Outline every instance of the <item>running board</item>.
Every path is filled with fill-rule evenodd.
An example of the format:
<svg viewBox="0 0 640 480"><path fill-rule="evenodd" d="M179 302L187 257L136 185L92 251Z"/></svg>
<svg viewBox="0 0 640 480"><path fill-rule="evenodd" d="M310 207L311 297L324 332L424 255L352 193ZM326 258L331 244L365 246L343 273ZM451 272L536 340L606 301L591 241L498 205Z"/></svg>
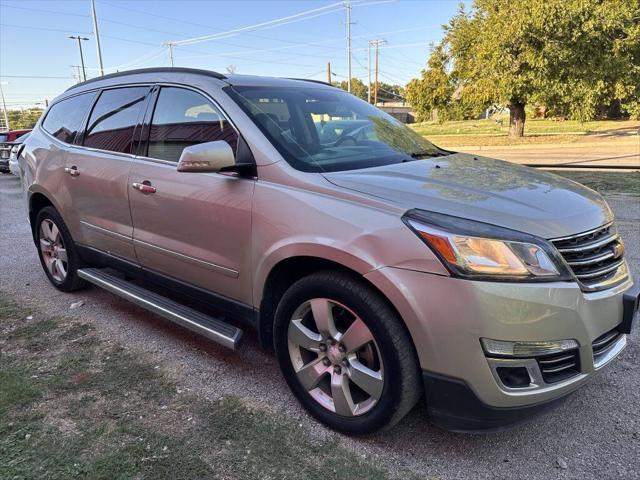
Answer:
<svg viewBox="0 0 640 480"><path fill-rule="evenodd" d="M78 276L83 279L163 317L175 323L193 331L211 340L231 349L236 350L239 346L242 335L242 330L220 320L204 314L118 277L98 268L86 268L78 270Z"/></svg>

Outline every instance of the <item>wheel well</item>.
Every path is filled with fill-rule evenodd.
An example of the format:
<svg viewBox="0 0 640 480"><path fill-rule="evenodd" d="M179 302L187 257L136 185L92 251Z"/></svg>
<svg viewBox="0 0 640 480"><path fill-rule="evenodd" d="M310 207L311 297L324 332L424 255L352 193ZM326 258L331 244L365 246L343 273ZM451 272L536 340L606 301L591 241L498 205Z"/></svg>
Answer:
<svg viewBox="0 0 640 480"><path fill-rule="evenodd" d="M31 226L32 232L35 232L35 224L36 218L40 210L45 207L49 206L53 206L52 202L44 195L40 193L35 193L30 197L29 208L29 218Z"/></svg>
<svg viewBox="0 0 640 480"><path fill-rule="evenodd" d="M290 286L302 278L316 272L330 270L344 272L364 282L376 291L380 296L401 319L399 312L379 289L356 271L336 262L318 257L301 256L288 258L275 265L267 277L260 306L260 314L258 320L258 330L261 346L266 349L273 349L273 326L276 309L281 298Z"/></svg>

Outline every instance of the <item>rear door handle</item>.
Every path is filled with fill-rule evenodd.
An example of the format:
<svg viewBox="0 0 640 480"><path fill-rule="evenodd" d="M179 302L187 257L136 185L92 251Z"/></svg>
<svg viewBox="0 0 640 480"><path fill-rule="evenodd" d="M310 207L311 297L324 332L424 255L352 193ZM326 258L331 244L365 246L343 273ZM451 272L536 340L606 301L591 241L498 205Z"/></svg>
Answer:
<svg viewBox="0 0 640 480"><path fill-rule="evenodd" d="M64 169L65 173L66 173L72 176L72 177L76 177L80 175L80 173L76 166L72 166L70 167L65 167Z"/></svg>
<svg viewBox="0 0 640 480"><path fill-rule="evenodd" d="M152 186L150 181L146 180L142 182L136 182L132 183L133 188L134 188L145 194L149 194L156 193L156 188Z"/></svg>

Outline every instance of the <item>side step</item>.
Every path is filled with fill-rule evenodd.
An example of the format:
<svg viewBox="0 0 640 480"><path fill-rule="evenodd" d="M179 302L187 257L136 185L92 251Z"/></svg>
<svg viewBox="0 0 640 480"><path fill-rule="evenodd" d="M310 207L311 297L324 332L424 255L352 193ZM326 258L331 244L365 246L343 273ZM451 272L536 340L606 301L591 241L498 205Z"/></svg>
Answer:
<svg viewBox="0 0 640 480"><path fill-rule="evenodd" d="M243 333L241 329L209 316L127 281L98 268L86 268L78 270L78 276L85 280L157 314L224 346L234 350L238 348Z"/></svg>

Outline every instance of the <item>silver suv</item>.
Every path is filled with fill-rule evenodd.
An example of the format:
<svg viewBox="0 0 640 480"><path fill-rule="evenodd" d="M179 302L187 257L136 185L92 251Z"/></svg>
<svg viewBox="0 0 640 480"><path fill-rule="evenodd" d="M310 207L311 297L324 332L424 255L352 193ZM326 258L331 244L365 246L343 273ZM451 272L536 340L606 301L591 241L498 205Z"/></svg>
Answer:
<svg viewBox="0 0 640 480"><path fill-rule="evenodd" d="M370 433L396 424L424 396L433 422L450 430L475 431L505 427L545 409L581 386L624 349L638 302L638 283L634 287L610 208L596 192L557 176L508 163L438 148L387 114L338 89L318 82L220 74L203 70L159 68L107 75L72 87L54 101L28 139L19 161L33 235L46 275L57 289L71 292L91 282L233 349L238 347L244 328L254 328L264 348L274 348L283 374L295 396L314 417L334 429L351 434Z"/></svg>

